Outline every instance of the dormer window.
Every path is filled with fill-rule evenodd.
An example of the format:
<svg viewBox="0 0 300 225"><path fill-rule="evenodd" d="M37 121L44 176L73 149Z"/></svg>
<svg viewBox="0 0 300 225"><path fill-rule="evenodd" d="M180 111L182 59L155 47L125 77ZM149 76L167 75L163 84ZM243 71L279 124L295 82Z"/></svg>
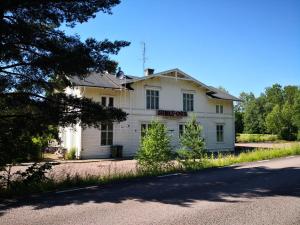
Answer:
<svg viewBox="0 0 300 225"><path fill-rule="evenodd" d="M221 104L217 105L216 106L216 113L219 114L223 114L223 105L219 105Z"/></svg>
<svg viewBox="0 0 300 225"><path fill-rule="evenodd" d="M157 90L153 90L147 89L146 92L146 108L149 109L159 109L159 91Z"/></svg>

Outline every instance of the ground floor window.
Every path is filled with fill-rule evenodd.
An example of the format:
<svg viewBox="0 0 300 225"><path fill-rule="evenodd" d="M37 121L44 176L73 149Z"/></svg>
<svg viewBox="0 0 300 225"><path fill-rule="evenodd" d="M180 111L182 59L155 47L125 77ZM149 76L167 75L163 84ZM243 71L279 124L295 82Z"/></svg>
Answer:
<svg viewBox="0 0 300 225"><path fill-rule="evenodd" d="M185 125L183 124L179 124L179 138L183 135L185 127Z"/></svg>
<svg viewBox="0 0 300 225"><path fill-rule="evenodd" d="M220 124L217 124L216 127L216 132L217 142L223 142L224 140L224 125Z"/></svg>
<svg viewBox="0 0 300 225"><path fill-rule="evenodd" d="M146 133L147 129L151 127L151 124L149 123L142 123L141 126L141 137L144 137Z"/></svg>
<svg viewBox="0 0 300 225"><path fill-rule="evenodd" d="M113 123L108 123L106 124L102 124L101 127L101 146L112 145L113 143Z"/></svg>

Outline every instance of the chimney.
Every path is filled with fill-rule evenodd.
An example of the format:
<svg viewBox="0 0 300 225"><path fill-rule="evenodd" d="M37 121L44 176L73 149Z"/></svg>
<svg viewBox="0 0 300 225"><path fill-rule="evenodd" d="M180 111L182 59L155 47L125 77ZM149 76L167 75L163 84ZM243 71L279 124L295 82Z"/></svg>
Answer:
<svg viewBox="0 0 300 225"><path fill-rule="evenodd" d="M147 67L144 71L144 75L147 76L155 74L154 73L154 69L148 68Z"/></svg>

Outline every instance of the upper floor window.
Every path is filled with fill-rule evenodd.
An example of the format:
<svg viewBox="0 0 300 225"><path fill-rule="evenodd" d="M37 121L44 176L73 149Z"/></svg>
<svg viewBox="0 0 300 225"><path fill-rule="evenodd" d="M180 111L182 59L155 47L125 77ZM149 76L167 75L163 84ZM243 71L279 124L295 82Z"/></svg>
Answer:
<svg viewBox="0 0 300 225"><path fill-rule="evenodd" d="M113 123L104 123L106 124L101 124L101 146L112 145L113 143Z"/></svg>
<svg viewBox="0 0 300 225"><path fill-rule="evenodd" d="M224 125L220 124L217 124L216 127L216 132L217 142L223 142L224 140Z"/></svg>
<svg viewBox="0 0 300 225"><path fill-rule="evenodd" d="M223 114L223 105L216 105L216 113L219 114Z"/></svg>
<svg viewBox="0 0 300 225"><path fill-rule="evenodd" d="M149 109L159 109L159 91L157 90L153 90L147 89L146 92L146 108Z"/></svg>
<svg viewBox="0 0 300 225"><path fill-rule="evenodd" d="M101 104L102 106L113 107L114 105L114 98L112 97L108 97L104 96L102 97L101 98Z"/></svg>
<svg viewBox="0 0 300 225"><path fill-rule="evenodd" d="M192 94L187 93L183 93L183 111L187 112L190 111L194 111L194 95Z"/></svg>

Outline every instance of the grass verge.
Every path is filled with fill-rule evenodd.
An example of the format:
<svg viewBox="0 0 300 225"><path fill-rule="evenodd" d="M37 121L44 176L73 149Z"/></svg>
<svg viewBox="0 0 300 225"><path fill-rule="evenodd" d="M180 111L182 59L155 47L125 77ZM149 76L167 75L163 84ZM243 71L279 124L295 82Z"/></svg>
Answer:
<svg viewBox="0 0 300 225"><path fill-rule="evenodd" d="M92 185L97 185L111 183L118 181L134 179L138 178L155 176L177 172L184 172L195 171L203 169L222 167L245 162L252 162L262 160L271 159L295 155L300 155L300 145L298 144L287 148L273 149L258 149L251 151L242 153L236 156L234 155L224 155L220 153L217 157L213 157L213 155L205 157L192 166L190 167L182 167L179 163L174 164L166 169L158 171L142 171L138 170L125 173L118 173L102 176L104 175L94 176L88 175L83 177L78 175L74 176L67 176L59 181L55 181L55 179L49 179L43 182L35 183L28 185L26 185L20 181L15 181L10 189L0 189L0 196L5 198L36 193L59 190L74 187L80 187Z"/></svg>
<svg viewBox="0 0 300 225"><path fill-rule="evenodd" d="M277 135L265 134L237 134L236 140L238 141L236 142L245 142L243 143L252 142L270 142L279 141L279 139Z"/></svg>

